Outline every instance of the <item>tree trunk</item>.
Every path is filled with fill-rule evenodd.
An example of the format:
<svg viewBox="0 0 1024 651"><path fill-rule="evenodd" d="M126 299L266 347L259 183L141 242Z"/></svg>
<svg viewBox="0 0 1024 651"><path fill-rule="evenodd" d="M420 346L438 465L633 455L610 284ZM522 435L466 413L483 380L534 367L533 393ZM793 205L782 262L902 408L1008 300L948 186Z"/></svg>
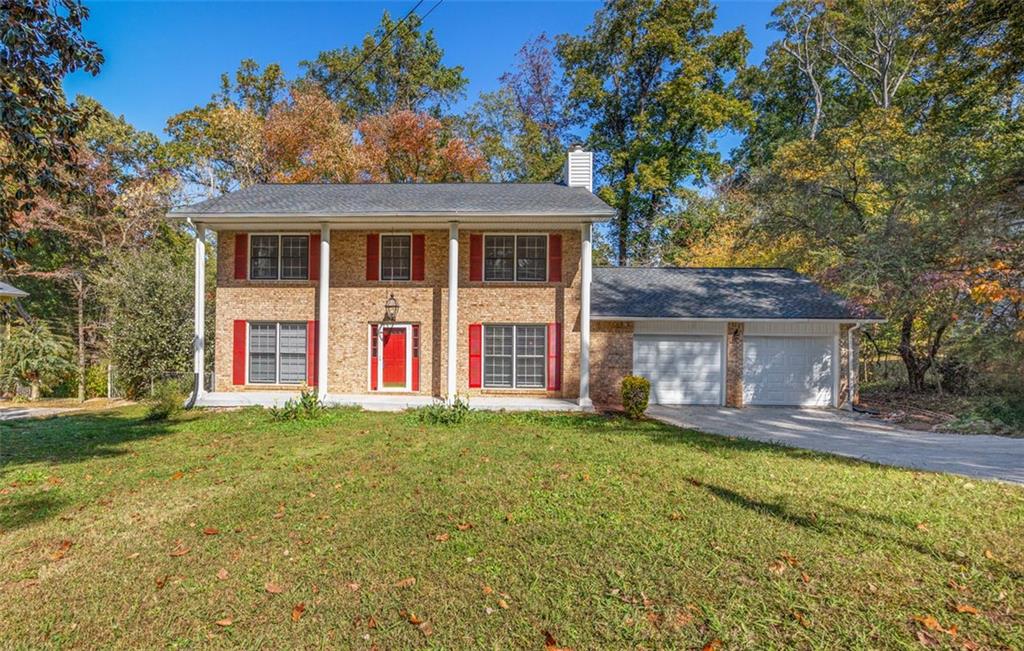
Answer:
<svg viewBox="0 0 1024 651"><path fill-rule="evenodd" d="M30 401L35 401L39 399L40 395L40 383L37 381L31 381L30 384Z"/></svg>
<svg viewBox="0 0 1024 651"><path fill-rule="evenodd" d="M901 325L900 341L898 350L906 369L909 389L913 392L920 392L924 390L924 370L913 347L912 340L914 313L904 315Z"/></svg>
<svg viewBox="0 0 1024 651"><path fill-rule="evenodd" d="M77 333L78 355L78 400L83 403L86 397L85 390L86 368L84 313L84 292L83 281L80 279L76 281L77 289Z"/></svg>

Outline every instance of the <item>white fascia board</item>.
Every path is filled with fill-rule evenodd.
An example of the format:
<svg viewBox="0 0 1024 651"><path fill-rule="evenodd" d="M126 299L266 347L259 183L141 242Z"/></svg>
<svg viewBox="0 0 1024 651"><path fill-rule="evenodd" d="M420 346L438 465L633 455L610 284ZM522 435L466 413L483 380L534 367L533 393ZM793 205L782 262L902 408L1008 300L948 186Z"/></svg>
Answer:
<svg viewBox="0 0 1024 651"><path fill-rule="evenodd" d="M409 227L417 228L432 227L447 229L451 222L488 228L508 227L513 224L550 225L575 225L581 222L599 223L610 220L612 216L592 213L540 213L508 214L459 212L447 213L388 213L360 215L330 215L310 213L280 214L223 214L171 212L166 214L167 219L201 223L213 229L230 229L249 228L270 225L275 227L300 228L327 223L336 229L350 229L380 228L385 225L390 228Z"/></svg>
<svg viewBox="0 0 1024 651"><path fill-rule="evenodd" d="M709 317L689 316L608 316L591 314L591 320L600 321L741 321L747 323L776 323L780 322L793 323L884 323L890 319L884 318L788 318L784 317L772 318L747 318L740 316L713 316Z"/></svg>

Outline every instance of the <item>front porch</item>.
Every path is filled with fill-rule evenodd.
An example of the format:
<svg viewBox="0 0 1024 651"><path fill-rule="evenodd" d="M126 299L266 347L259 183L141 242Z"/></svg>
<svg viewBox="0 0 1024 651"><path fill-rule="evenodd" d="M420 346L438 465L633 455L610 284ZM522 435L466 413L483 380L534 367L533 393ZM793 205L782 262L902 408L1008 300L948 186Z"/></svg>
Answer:
<svg viewBox="0 0 1024 651"><path fill-rule="evenodd" d="M329 394L322 399L327 406L357 406L369 411L398 411L431 405L440 400L429 396L398 394ZM299 391L239 391L235 392L203 392L195 403L197 407L225 408L253 406L268 407L281 407L286 401L299 397ZM469 397L468 402L472 409L494 411L591 411L591 407L582 407L574 400L526 397L488 397Z"/></svg>

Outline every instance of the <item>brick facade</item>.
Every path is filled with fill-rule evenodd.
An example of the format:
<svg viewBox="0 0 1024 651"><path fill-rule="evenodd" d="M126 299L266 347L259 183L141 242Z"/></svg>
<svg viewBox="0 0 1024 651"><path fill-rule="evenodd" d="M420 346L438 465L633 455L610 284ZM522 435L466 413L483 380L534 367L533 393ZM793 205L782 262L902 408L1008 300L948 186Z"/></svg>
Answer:
<svg viewBox="0 0 1024 651"><path fill-rule="evenodd" d="M591 367L590 380L592 402L599 407L621 408L621 382L624 377L632 373L633 357L633 342L634 326L633 322L606 321L591 321L590 363Z"/></svg>
<svg viewBox="0 0 1024 651"><path fill-rule="evenodd" d="M731 407L743 407L743 401L744 331L744 322L729 322L727 326L726 351L725 405Z"/></svg>
<svg viewBox="0 0 1024 651"><path fill-rule="evenodd" d="M580 237L579 230L553 231L562 234L562 282L524 283L469 282L470 235L476 231L460 228L459 247L458 392L465 395L534 395L577 398L579 385ZM414 231L425 236L425 272L423 281L366 281L366 231L334 230L331 236L328 366L328 390L333 393L365 393L369 391L369 325L381 321L385 301L392 292L400 306L397 323L420 325L420 394L439 396L444 395L447 361L448 230ZM545 323L562 322L562 391L468 389L468 331L470 323ZM250 387L232 384L233 320L307 321L317 319L317 281L251 281L234 279L234 232L218 232L217 263L215 385L217 391L245 390ZM267 384L250 388L267 390Z"/></svg>

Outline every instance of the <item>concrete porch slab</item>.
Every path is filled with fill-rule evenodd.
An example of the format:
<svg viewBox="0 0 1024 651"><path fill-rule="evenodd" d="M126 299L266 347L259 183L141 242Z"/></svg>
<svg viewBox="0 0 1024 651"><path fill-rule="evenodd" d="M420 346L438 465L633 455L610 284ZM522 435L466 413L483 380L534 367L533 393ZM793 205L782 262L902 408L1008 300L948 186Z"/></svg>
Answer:
<svg viewBox="0 0 1024 651"><path fill-rule="evenodd" d="M399 411L434 404L438 399L429 396L379 393L375 394L328 394L324 402L329 406L358 406L369 411ZM589 411L573 400L521 397L474 397L468 399L470 408L491 411ZM281 391L212 392L204 394L195 405L200 407L222 408L251 406L278 407L299 396L299 392Z"/></svg>

